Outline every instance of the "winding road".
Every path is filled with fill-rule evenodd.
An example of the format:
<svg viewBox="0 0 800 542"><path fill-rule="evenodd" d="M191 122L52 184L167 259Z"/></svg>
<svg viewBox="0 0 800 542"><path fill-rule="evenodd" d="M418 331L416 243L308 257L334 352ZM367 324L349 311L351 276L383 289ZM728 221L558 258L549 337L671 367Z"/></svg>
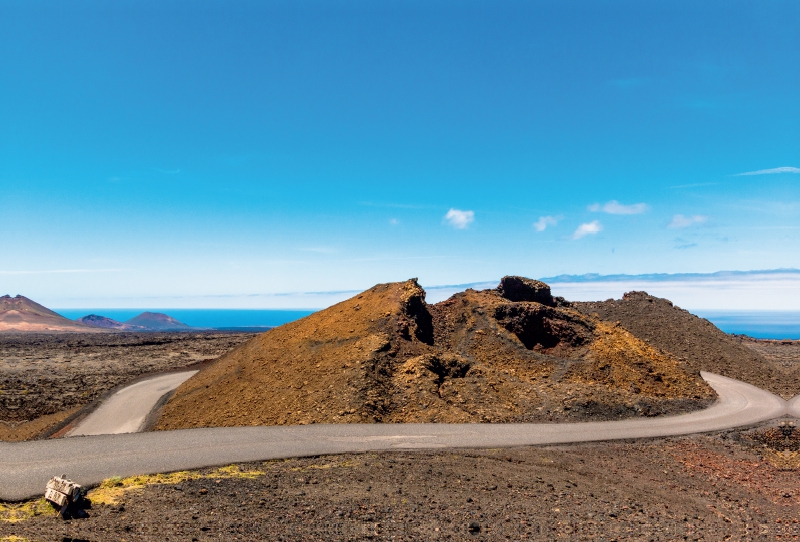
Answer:
<svg viewBox="0 0 800 542"><path fill-rule="evenodd" d="M150 413L163 397L168 394L189 378L199 371L195 370L176 373L169 373L137 382L121 389L102 402L100 406L68 432L66 436L81 436L126 433L134 433L142 430Z"/></svg>
<svg viewBox="0 0 800 542"><path fill-rule="evenodd" d="M48 479L54 475L64 473L82 485L94 485L108 477L171 471L242 462L316 455L386 450L469 447L503 447L668 436L720 430L749 425L787 415L800 417L800 396L788 401L746 383L709 373L700 373L716 391L719 398L712 406L704 410L676 416L603 422L552 424L350 424L295 426L212 428L142 433L123 433L15 443L0 443L0 500L20 500L40 495Z"/></svg>

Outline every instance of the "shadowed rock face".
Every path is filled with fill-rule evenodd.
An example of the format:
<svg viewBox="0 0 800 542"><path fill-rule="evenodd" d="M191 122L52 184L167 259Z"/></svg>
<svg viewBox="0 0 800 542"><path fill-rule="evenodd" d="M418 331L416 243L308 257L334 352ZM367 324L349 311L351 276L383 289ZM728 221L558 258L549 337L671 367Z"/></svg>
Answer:
<svg viewBox="0 0 800 542"><path fill-rule="evenodd" d="M549 285L543 282L522 277L516 276L506 276L501 279L500 285L496 288L500 296L514 302L526 301L539 303L548 306L554 306L555 304Z"/></svg>
<svg viewBox="0 0 800 542"><path fill-rule="evenodd" d="M696 373L688 370L675 358L653 349L622 328L579 313L562 300L552 298L548 285L520 277L505 277L497 289L462 292L441 303L429 306L416 280L378 285L348 300L258 336L224 356L181 386L164 409L159 428L269 424L396 422L497 422L602 419L671 413L707 405L715 395Z"/></svg>
<svg viewBox="0 0 800 542"><path fill-rule="evenodd" d="M494 311L494 318L506 329L516 335L526 348L532 349L538 346L545 349L553 348L563 343L572 347L577 347L591 342L593 336L594 326L591 322L584 318L537 303L513 303L498 305Z"/></svg>

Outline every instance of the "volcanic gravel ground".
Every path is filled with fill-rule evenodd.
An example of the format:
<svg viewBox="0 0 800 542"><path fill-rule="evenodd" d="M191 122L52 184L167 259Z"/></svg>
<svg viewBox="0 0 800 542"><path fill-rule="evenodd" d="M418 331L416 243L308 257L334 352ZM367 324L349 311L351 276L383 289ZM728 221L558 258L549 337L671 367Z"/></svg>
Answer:
<svg viewBox="0 0 800 542"><path fill-rule="evenodd" d="M82 540L482 540L771 540L797 537L800 484L796 470L776 466L767 459L774 450L755 437L778 430L774 427L748 433L731 431L715 435L652 440L634 443L605 443L508 449L354 454L237 465L240 476L228 477L213 468L195 472L195 479L125 491L116 504L94 505L89 518L64 521L47 513L13 524L0 522L0 535L45 541Z"/></svg>
<svg viewBox="0 0 800 542"><path fill-rule="evenodd" d="M778 340L756 339L744 336L737 336L737 339L744 345L771 362L776 364L786 371L800 372L800 340Z"/></svg>
<svg viewBox="0 0 800 542"><path fill-rule="evenodd" d="M44 423L43 416L52 416L55 424L69 413L96 400L104 393L141 375L177 369L214 359L250 338L253 334L241 333L202 332L195 333L0 333L0 439L7 440L34 437L52 424Z"/></svg>

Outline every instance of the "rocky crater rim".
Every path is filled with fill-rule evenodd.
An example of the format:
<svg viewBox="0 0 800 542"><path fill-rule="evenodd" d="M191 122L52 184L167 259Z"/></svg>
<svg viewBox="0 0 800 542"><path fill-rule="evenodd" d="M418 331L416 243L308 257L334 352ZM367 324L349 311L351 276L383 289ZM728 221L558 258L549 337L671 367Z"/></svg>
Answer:
<svg viewBox="0 0 800 542"><path fill-rule="evenodd" d="M211 426L386 422L530 422L605 419L670 414L705 407L716 394L698 375L674 356L648 345L624 328L580 311L564 299L553 297L548 284L523 277L507 275L496 288L478 291L469 289L437 304L428 304L418 280L381 284L324 310L261 334L218 360L184 383L164 408L158 427L162 429Z"/></svg>

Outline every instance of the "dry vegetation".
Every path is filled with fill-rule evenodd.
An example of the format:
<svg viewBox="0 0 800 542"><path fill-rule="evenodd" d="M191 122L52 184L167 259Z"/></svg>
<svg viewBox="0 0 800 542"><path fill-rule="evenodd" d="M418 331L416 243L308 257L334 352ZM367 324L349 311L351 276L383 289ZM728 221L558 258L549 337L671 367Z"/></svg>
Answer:
<svg viewBox="0 0 800 542"><path fill-rule="evenodd" d="M776 466L769 457L781 452L786 440L774 426L753 431L728 431L716 435L565 446L350 454L253 463L159 475L107 480L88 494L93 503L88 519L61 521L43 501L0 505L0 539L51 542L70 540L120 540L158 542L165 540L425 540L692 540L792 540L799 531L796 519L800 506L797 466Z"/></svg>

